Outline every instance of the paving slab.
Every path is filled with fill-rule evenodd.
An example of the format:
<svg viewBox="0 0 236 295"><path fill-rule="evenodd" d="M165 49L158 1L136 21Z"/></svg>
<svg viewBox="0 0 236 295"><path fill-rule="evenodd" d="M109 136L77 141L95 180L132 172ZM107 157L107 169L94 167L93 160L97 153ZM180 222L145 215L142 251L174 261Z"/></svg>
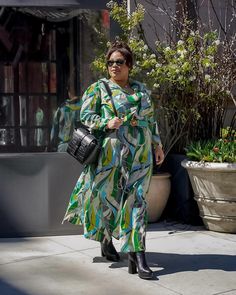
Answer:
<svg viewBox="0 0 236 295"><path fill-rule="evenodd" d="M154 272L156 279L149 281L140 279L137 274L128 274L127 267L127 254L121 253L121 261L116 263L108 262L105 258L100 256L100 247L99 243L85 239L82 235L55 236L32 238L0 239L0 295L111 295L125 294L133 295L236 295L236 235L221 234L205 230L204 227L196 227L175 223L162 222L149 225L147 236L147 260ZM119 252L120 242L115 240L115 246Z"/></svg>
<svg viewBox="0 0 236 295"><path fill-rule="evenodd" d="M188 231L181 234L173 234L155 239L152 238L147 241L147 256L151 267L153 263L161 268L157 274L163 286L173 289L180 294L189 295L211 295L223 292L233 292L234 295L236 294L236 248L234 240L229 239L225 239L225 234L216 233L212 234L207 231Z"/></svg>
<svg viewBox="0 0 236 295"><path fill-rule="evenodd" d="M48 238L44 237L40 238L21 238L13 239L15 238L4 239L0 239L0 265L8 263L15 262L27 259L32 259L32 258L36 259L45 256L55 255L56 254L66 252L70 249L53 241Z"/></svg>
<svg viewBox="0 0 236 295"><path fill-rule="evenodd" d="M139 295L144 294L157 295L155 294L170 295L176 295L178 293L160 285L156 285L154 281L148 281L140 280L137 275L131 275L127 273L127 269L123 270L123 262L119 263L114 263L108 262L104 259L94 260L90 257L77 252L62 254L42 258L35 260L27 260L5 265L4 269L0 269L1 280L9 287L5 295L10 295L11 289L18 290L23 294L38 295L45 295L86 294L106 295L115 294L135 294Z"/></svg>

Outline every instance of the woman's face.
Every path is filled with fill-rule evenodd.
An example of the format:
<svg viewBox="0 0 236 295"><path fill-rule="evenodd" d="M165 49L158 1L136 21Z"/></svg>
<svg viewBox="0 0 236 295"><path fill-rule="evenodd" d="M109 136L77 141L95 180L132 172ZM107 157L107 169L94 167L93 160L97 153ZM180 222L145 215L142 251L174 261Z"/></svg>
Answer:
<svg viewBox="0 0 236 295"><path fill-rule="evenodd" d="M120 52L116 51L111 54L109 59L108 62L108 71L111 78L115 81L127 81L128 79L129 72L130 68L126 65L126 62L124 57ZM118 63L113 63L111 62L115 61Z"/></svg>

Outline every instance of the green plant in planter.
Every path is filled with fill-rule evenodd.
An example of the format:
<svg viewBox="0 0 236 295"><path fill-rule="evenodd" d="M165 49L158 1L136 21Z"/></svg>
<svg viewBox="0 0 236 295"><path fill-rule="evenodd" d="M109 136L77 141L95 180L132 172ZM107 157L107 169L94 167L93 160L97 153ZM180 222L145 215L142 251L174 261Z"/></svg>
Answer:
<svg viewBox="0 0 236 295"><path fill-rule="evenodd" d="M223 162L232 163L236 163L236 135L234 131L234 135L230 137L230 136L214 140L203 141L199 141L189 144L186 149L186 154L189 159L195 161L210 162L225 163Z"/></svg>
<svg viewBox="0 0 236 295"><path fill-rule="evenodd" d="M185 160L181 162L182 166L186 168L191 182L194 193L194 198L197 202L200 214L206 227L211 230L215 231L231 233L236 233L236 185L235 181L236 173L236 132L230 128L221 130L222 137L219 139L208 141L200 141L190 144L187 148L187 155L190 160Z"/></svg>

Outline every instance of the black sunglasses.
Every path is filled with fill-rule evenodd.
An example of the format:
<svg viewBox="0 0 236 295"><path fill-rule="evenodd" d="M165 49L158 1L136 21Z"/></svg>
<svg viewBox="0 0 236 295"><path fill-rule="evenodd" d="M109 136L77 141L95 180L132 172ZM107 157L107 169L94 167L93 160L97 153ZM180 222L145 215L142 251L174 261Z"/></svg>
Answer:
<svg viewBox="0 0 236 295"><path fill-rule="evenodd" d="M113 64L117 64L115 65L120 66L126 63L126 60L122 59L118 59L116 60L108 60L107 63L108 67L114 66L113 65Z"/></svg>

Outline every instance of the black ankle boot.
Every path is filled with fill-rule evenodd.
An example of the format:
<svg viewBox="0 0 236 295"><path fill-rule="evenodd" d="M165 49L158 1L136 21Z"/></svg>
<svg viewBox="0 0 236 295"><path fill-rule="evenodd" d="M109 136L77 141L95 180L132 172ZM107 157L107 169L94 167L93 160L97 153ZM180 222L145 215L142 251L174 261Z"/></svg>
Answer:
<svg viewBox="0 0 236 295"><path fill-rule="evenodd" d="M139 272L138 273L139 277L143 279L151 279L153 278L153 274L152 270L148 267L146 260L145 253L144 251L139 251L141 252L130 252L128 255L128 272L132 274Z"/></svg>
<svg viewBox="0 0 236 295"><path fill-rule="evenodd" d="M107 242L106 240L104 243L101 243L101 255L104 257L106 257L106 259L112 261L116 262L120 260L120 257L115 248L112 242L112 241Z"/></svg>

